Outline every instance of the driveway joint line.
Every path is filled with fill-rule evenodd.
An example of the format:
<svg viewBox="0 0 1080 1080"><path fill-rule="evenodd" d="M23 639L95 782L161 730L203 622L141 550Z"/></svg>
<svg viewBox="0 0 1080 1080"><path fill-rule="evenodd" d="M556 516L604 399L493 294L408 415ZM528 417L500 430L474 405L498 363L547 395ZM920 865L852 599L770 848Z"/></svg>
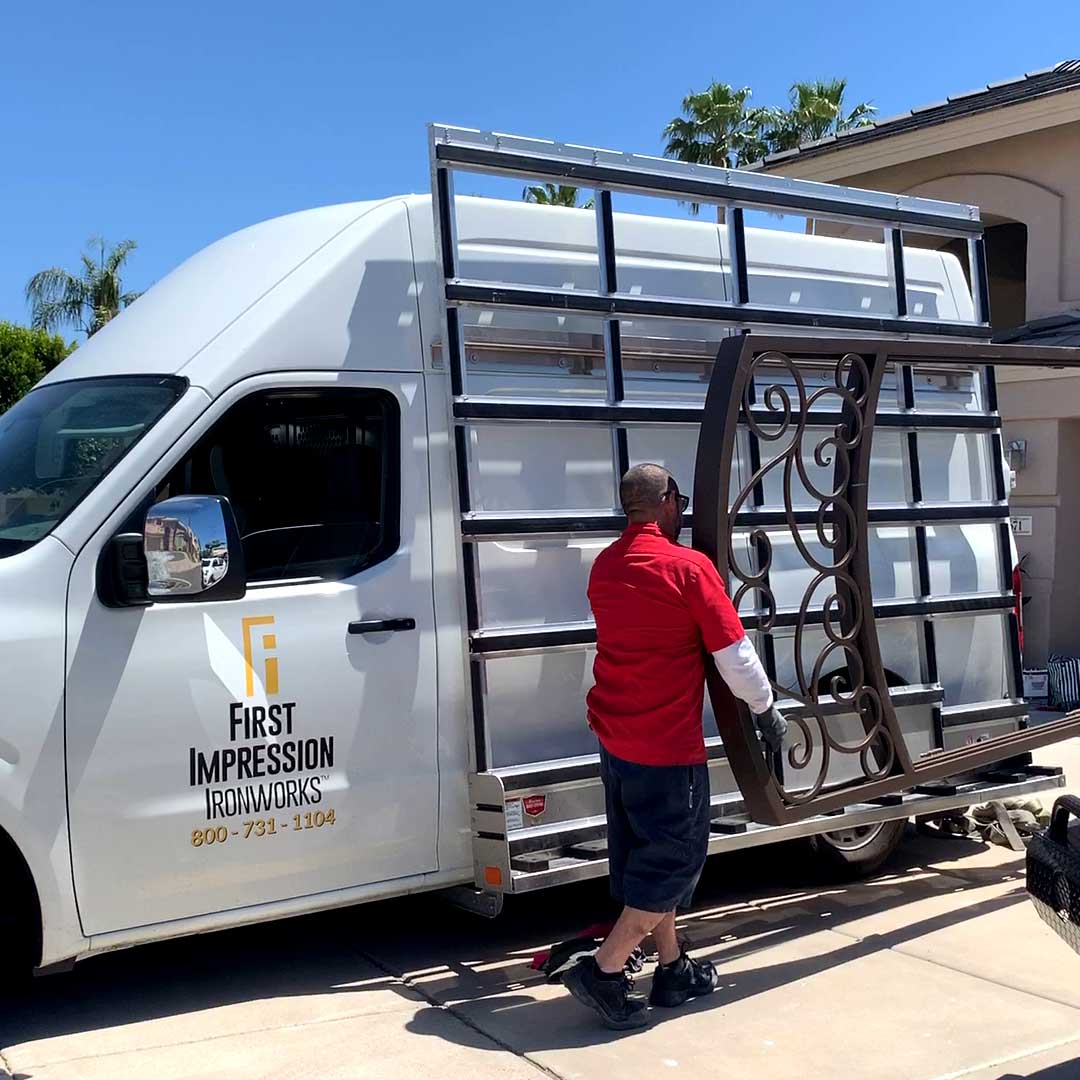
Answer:
<svg viewBox="0 0 1080 1080"><path fill-rule="evenodd" d="M383 1011L365 1011L318 1019L220 1033L193 1039L183 1039L171 1042L162 1042L144 1046L101 1051L90 1054L80 1054L51 1061L29 1061L25 1064L30 1068L43 1069L83 1061L122 1055L145 1053L207 1043L229 1038L289 1031L347 1021L361 1020L371 1016L388 1016L404 1010L396 1009ZM6 1067L14 1078L15 1073L4 1056L4 1050L0 1050L0 1067Z"/></svg>
<svg viewBox="0 0 1080 1080"><path fill-rule="evenodd" d="M1050 1003L1058 1005L1080 1012L1080 1007L1070 1002L1030 989L1024 989L991 977L968 971L962 968L925 957L921 957L904 951L901 946L891 950L910 959L923 962L970 977L997 987L1017 992Z"/></svg>
<svg viewBox="0 0 1080 1080"><path fill-rule="evenodd" d="M1080 1037L1073 1035L1063 1039L1044 1044L972 1066L966 1066L959 1070L929 1078L929 1080L960 1080L964 1077L983 1070L996 1068L1018 1062L1036 1055L1061 1048L1080 1041Z"/></svg>
<svg viewBox="0 0 1080 1080"><path fill-rule="evenodd" d="M411 991L419 995L429 1006L445 1011L471 1030L501 1049L524 1061L544 1075L554 1080L563 1080L562 1074L554 1071L498 1037L487 1031L469 1016L459 1011L455 1006L443 1002L430 993L420 984L415 982L402 973L396 972L370 954L362 950L352 950L360 957L392 978Z"/></svg>
<svg viewBox="0 0 1080 1080"><path fill-rule="evenodd" d="M958 966L906 951L903 944L893 946L888 946L887 950L915 961L925 963L1005 989L1014 991L1038 999L1079 1011L1080 1006L1034 990L1025 989L979 973L970 971ZM826 929L849 940L864 943L870 942L875 935L862 936L838 926L829 925Z"/></svg>

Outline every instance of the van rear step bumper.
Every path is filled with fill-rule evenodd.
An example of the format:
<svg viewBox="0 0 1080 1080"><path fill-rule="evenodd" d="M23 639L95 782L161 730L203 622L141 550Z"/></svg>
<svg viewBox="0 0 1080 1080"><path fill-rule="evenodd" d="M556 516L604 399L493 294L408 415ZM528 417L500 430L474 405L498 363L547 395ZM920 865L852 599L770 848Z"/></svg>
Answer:
<svg viewBox="0 0 1080 1080"><path fill-rule="evenodd" d="M506 803L521 805L503 786L498 773L481 773L471 777L474 801L473 826L475 882L478 889L498 893L523 893L607 874L605 823L603 814L529 826L515 806L508 814ZM714 796L709 855L899 819L936 814L992 800L1001 800L1061 788L1066 782L1061 767L1010 764L853 805L838 811L782 826L768 826L752 821L730 795Z"/></svg>

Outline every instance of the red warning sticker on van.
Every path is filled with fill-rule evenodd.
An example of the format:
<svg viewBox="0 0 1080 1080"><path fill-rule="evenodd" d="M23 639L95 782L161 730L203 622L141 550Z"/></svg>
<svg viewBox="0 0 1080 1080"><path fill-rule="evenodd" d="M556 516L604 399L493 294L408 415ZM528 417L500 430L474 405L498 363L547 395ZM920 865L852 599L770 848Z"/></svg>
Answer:
<svg viewBox="0 0 1080 1080"><path fill-rule="evenodd" d="M522 802L525 814L530 817L537 817L543 814L546 806L546 797L543 795L531 795L523 798Z"/></svg>

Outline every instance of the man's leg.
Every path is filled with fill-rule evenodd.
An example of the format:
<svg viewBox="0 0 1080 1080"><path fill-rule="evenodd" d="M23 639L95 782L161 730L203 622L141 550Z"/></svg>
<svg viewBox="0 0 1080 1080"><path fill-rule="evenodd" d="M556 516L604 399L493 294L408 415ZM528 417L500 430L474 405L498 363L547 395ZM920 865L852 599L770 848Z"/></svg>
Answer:
<svg viewBox="0 0 1080 1080"><path fill-rule="evenodd" d="M645 1002L629 996L629 981L624 975L625 964L634 948L668 916L625 906L614 927L595 955L582 960L564 975L563 984L579 1001L598 1012L606 1025L615 1029L629 1029L643 1027L647 1023Z"/></svg>
<svg viewBox="0 0 1080 1080"><path fill-rule="evenodd" d="M664 916L660 923L652 931L653 938L657 947L659 963L666 965L674 962L681 956L681 950L676 933L675 913L673 912Z"/></svg>
<svg viewBox="0 0 1080 1080"><path fill-rule="evenodd" d="M719 983L718 973L710 962L694 959L682 953L675 931L674 914L654 930L660 962L653 976L649 1002L654 1006L673 1007L682 1004L690 998L711 993ZM695 766L690 796L690 812L685 820L687 844L696 854L687 868L686 889L679 901L679 905L688 907L705 861L708 846L710 805L707 766Z"/></svg>
<svg viewBox="0 0 1080 1080"><path fill-rule="evenodd" d="M601 774L604 786L608 833L609 876L612 896L624 909L598 953L579 961L564 974L563 983L573 996L583 1004L597 1011L607 1026L622 1030L642 1027L647 1023L644 1002L629 996L623 968L635 946L647 935L661 916L624 907L623 878L628 856L635 839L622 799L622 786L616 762L601 746ZM602 958L610 967L600 967Z"/></svg>
<svg viewBox="0 0 1080 1080"><path fill-rule="evenodd" d="M669 920L672 928L671 936L674 941L674 913L664 914L646 911L625 906L612 930L595 955L596 964L603 973L612 974L622 971L632 951L651 933L655 936L658 926ZM674 956L678 955L677 945Z"/></svg>

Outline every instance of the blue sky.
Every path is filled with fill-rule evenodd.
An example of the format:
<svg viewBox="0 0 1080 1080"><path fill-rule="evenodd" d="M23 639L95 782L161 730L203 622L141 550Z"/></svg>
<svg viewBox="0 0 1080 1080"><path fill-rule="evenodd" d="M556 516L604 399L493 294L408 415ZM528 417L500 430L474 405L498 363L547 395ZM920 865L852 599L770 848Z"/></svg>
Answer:
<svg viewBox="0 0 1080 1080"><path fill-rule="evenodd" d="M127 287L144 289L196 250L230 231L298 208L427 189L426 121L435 120L648 153L660 152L660 130L686 93L715 79L752 87L758 103L780 103L793 80L846 75L852 101L872 99L883 116L1080 54L1080 5L1064 0L1022 6L993 2L907 0L904 4L815 2L664 4L639 2L556 4L385 2L194 0L181 4L55 1L49 5L5 4L0 23L4 44L0 86L0 319L27 320L23 286L33 272L53 263L73 267L88 235L135 239L140 246L129 264Z"/></svg>

